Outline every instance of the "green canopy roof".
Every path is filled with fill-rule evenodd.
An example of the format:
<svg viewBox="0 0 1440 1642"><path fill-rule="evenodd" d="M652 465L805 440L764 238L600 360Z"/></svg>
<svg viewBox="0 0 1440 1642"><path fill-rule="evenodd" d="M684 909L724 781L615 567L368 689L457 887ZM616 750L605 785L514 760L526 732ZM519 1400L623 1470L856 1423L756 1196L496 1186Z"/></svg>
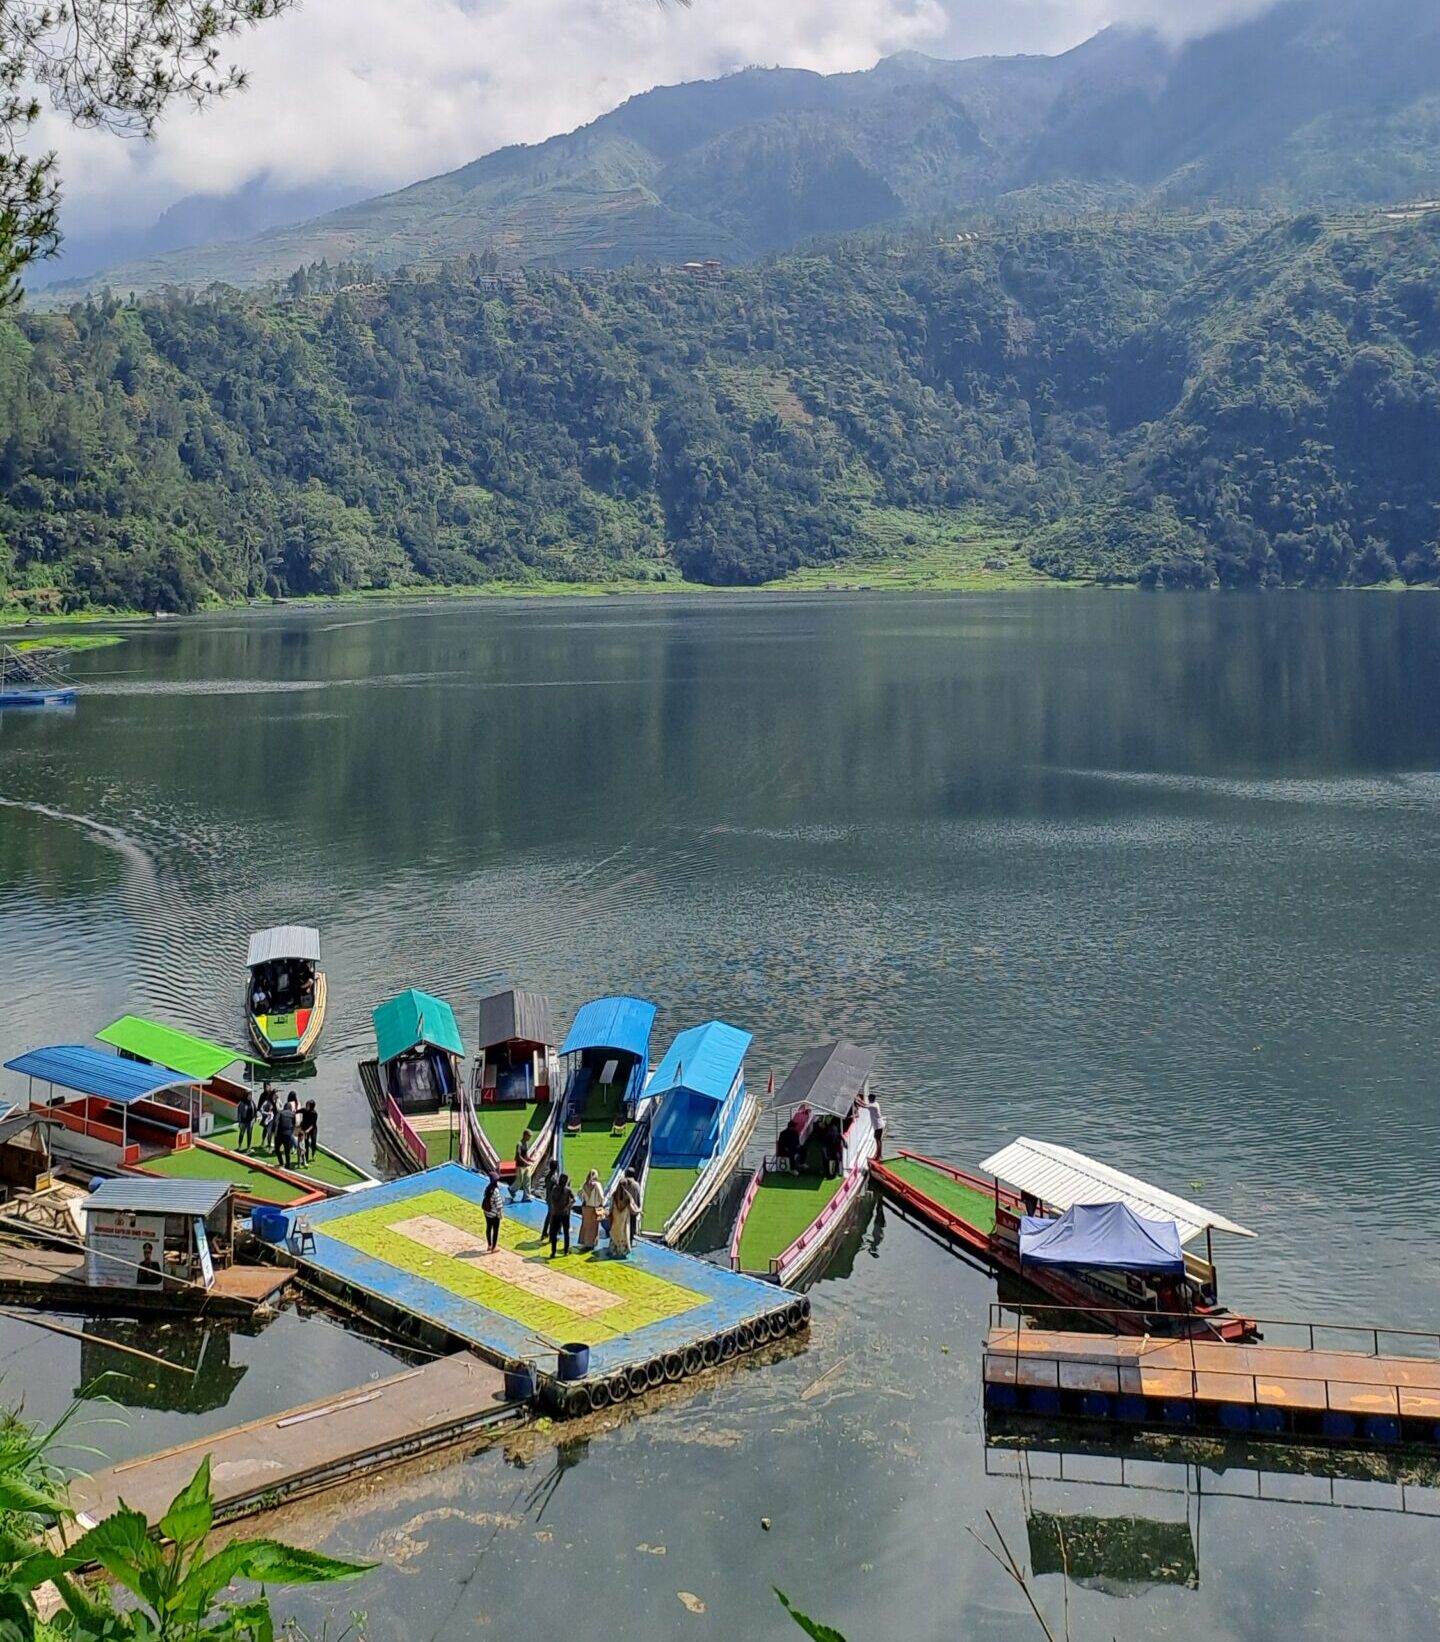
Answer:
<svg viewBox="0 0 1440 1642"><path fill-rule="evenodd" d="M198 1081L207 1080L239 1060L256 1066L264 1064L253 1057L182 1031L133 1015L124 1015L95 1035L98 1039L129 1055L152 1063Z"/></svg>
<svg viewBox="0 0 1440 1642"><path fill-rule="evenodd" d="M372 1012L380 1063L386 1063L423 1043L463 1057L465 1052L459 1029L451 1006L440 998L412 988L383 1003Z"/></svg>

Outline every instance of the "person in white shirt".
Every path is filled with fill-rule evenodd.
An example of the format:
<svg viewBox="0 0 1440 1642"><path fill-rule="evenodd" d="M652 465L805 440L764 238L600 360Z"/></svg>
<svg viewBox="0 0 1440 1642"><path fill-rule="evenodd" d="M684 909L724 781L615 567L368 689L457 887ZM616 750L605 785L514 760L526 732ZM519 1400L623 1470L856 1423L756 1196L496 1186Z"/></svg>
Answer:
<svg viewBox="0 0 1440 1642"><path fill-rule="evenodd" d="M873 1129L875 1141L875 1160L880 1161L883 1156L883 1138L885 1130L884 1118L877 1100L872 1095L864 1102Z"/></svg>

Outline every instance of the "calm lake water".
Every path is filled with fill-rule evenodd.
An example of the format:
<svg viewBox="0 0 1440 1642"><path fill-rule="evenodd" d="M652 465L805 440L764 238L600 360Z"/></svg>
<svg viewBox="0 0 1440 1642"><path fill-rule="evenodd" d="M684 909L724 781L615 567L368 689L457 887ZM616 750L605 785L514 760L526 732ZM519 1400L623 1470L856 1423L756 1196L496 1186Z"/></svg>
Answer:
<svg viewBox="0 0 1440 1642"><path fill-rule="evenodd" d="M354 1064L369 1048L372 1004L409 983L445 994L472 1032L475 1000L502 983L547 989L563 1018L590 995L631 989L658 1001L657 1041L715 1014L752 1030L751 1084L781 1076L808 1041L842 1032L882 1049L878 1088L895 1141L972 1163L1020 1132L1076 1145L1225 1211L1260 1235L1216 1248L1226 1297L1259 1313L1440 1328L1440 1159L1434 1019L1440 992L1440 599L1423 596L1148 597L1048 590L1026 595L753 597L288 610L155 625L75 662L86 691L75 714L0 720L0 935L6 1056L43 1041L78 1041L127 1008L237 1041L245 935L292 918L322 927L333 1001L315 1091L328 1143L374 1155ZM1034 1460L1026 1487L983 1444L977 1359L992 1285L891 1216L873 1215L818 1289L809 1350L556 1450L544 1436L308 1506L285 1524L293 1536L387 1564L342 1597L294 1602L313 1626L327 1607L366 1609L373 1638L515 1637L577 1630L624 1638L797 1636L769 1594L773 1583L852 1638L1037 1637L1023 1600L967 1532L990 1510L1022 1556L1037 1513L1144 1519L1193 1550L1198 1583L1104 1579L1071 1593L1075 1639L1432 1636L1439 1526L1388 1487L1268 1478L1239 1465L1136 1467L1126 1489L1109 1459ZM120 1457L394 1371L393 1357L328 1322L289 1312L257 1336L176 1329L166 1351L204 1369L186 1404L147 1368L82 1440ZM50 1414L115 1354L0 1323L0 1392ZM1059 1631L1060 1576L1036 1585Z"/></svg>

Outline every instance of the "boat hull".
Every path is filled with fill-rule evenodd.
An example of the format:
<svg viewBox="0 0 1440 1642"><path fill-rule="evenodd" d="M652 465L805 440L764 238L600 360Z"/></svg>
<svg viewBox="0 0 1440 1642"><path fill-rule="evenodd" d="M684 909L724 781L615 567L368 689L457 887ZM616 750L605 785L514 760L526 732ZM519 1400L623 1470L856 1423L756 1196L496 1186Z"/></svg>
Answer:
<svg viewBox="0 0 1440 1642"><path fill-rule="evenodd" d="M8 708L35 708L71 706L75 703L77 692L72 686L52 689L0 689L0 710Z"/></svg>
<svg viewBox="0 0 1440 1642"><path fill-rule="evenodd" d="M661 1242L670 1247L678 1247L693 1230L739 1166L757 1123L760 1109L759 1100L747 1093L724 1150L709 1161L697 1173L694 1185L659 1232L641 1232L647 1240Z"/></svg>

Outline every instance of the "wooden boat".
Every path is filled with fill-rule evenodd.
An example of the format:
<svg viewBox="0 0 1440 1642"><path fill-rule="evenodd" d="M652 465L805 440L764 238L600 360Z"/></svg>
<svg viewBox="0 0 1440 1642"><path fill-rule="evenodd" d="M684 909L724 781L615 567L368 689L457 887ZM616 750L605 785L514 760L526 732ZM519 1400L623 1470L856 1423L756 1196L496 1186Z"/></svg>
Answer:
<svg viewBox="0 0 1440 1642"><path fill-rule="evenodd" d="M558 1105L559 1066L548 999L539 993L507 990L483 999L479 1006L478 1043L471 1084L471 1099L477 1162L481 1168L497 1170L503 1179L513 1177L515 1152L523 1132L530 1130L532 1158L550 1155Z"/></svg>
<svg viewBox="0 0 1440 1642"><path fill-rule="evenodd" d="M462 1066L465 1051L453 1008L440 997L411 988L382 1003L372 1013L377 1055L359 1065L360 1080L381 1138L398 1167L411 1173L449 1160L469 1161L473 1135L466 1121Z"/></svg>
<svg viewBox="0 0 1440 1642"><path fill-rule="evenodd" d="M313 1052L323 1027L327 1001L327 981L320 964L320 938L317 930L302 926L279 926L251 935L248 948L244 1006L249 1035L256 1049L268 1060L307 1059Z"/></svg>
<svg viewBox="0 0 1440 1642"><path fill-rule="evenodd" d="M62 673L63 659L58 649L22 651L4 644L0 649L0 709L68 706L75 702L77 690Z"/></svg>
<svg viewBox="0 0 1440 1642"><path fill-rule="evenodd" d="M1255 1234L1224 1217L1070 1149L1023 1137L984 1161L978 1174L907 1150L871 1168L875 1184L906 1214L970 1257L1037 1290L1049 1300L1118 1332L1211 1336L1231 1341L1255 1338L1255 1323L1219 1304L1211 1234L1216 1230L1247 1237ZM1122 1203L1145 1221L1173 1224L1182 1245L1205 1233L1206 1258L1185 1252L1183 1273L1115 1266L1054 1263L1024 1256L1021 1231L1043 1217L1055 1218L1075 1208Z"/></svg>
<svg viewBox="0 0 1440 1642"><path fill-rule="evenodd" d="M560 1107L561 1129L555 1140L556 1162L569 1176L577 1192L592 1167L605 1182L612 1179L628 1144L633 1147L635 1131L632 1127L644 1104L649 1065L649 1040L656 1011L653 1004L633 997L619 996L596 999L580 1007L560 1051L563 1094Z"/></svg>
<svg viewBox="0 0 1440 1642"><path fill-rule="evenodd" d="M34 1050L5 1063L6 1067L30 1078L30 1107L55 1119L51 1142L56 1158L89 1175L127 1173L222 1180L231 1184L241 1205L302 1206L349 1187L300 1176L256 1155L241 1154L211 1140L202 1132L199 1116L210 1097L195 1080L165 1067L79 1045L56 1045ZM41 1100L34 1097L37 1082L47 1091Z"/></svg>
<svg viewBox="0 0 1440 1642"><path fill-rule="evenodd" d="M734 1224L729 1247L730 1267L792 1287L818 1275L835 1249L848 1212L864 1189L875 1148L874 1130L867 1114L855 1112L856 1096L868 1092L875 1052L843 1041L810 1048L799 1060L778 1093L775 1110L776 1146L755 1171ZM827 1124L839 1123L844 1140L838 1175L828 1175L822 1133Z"/></svg>
<svg viewBox="0 0 1440 1642"><path fill-rule="evenodd" d="M641 1235L675 1247L688 1234L738 1167L758 1117L758 1102L747 1092L743 1061L752 1036L723 1022L713 1021L678 1034L647 1086L637 1146L642 1187Z"/></svg>

